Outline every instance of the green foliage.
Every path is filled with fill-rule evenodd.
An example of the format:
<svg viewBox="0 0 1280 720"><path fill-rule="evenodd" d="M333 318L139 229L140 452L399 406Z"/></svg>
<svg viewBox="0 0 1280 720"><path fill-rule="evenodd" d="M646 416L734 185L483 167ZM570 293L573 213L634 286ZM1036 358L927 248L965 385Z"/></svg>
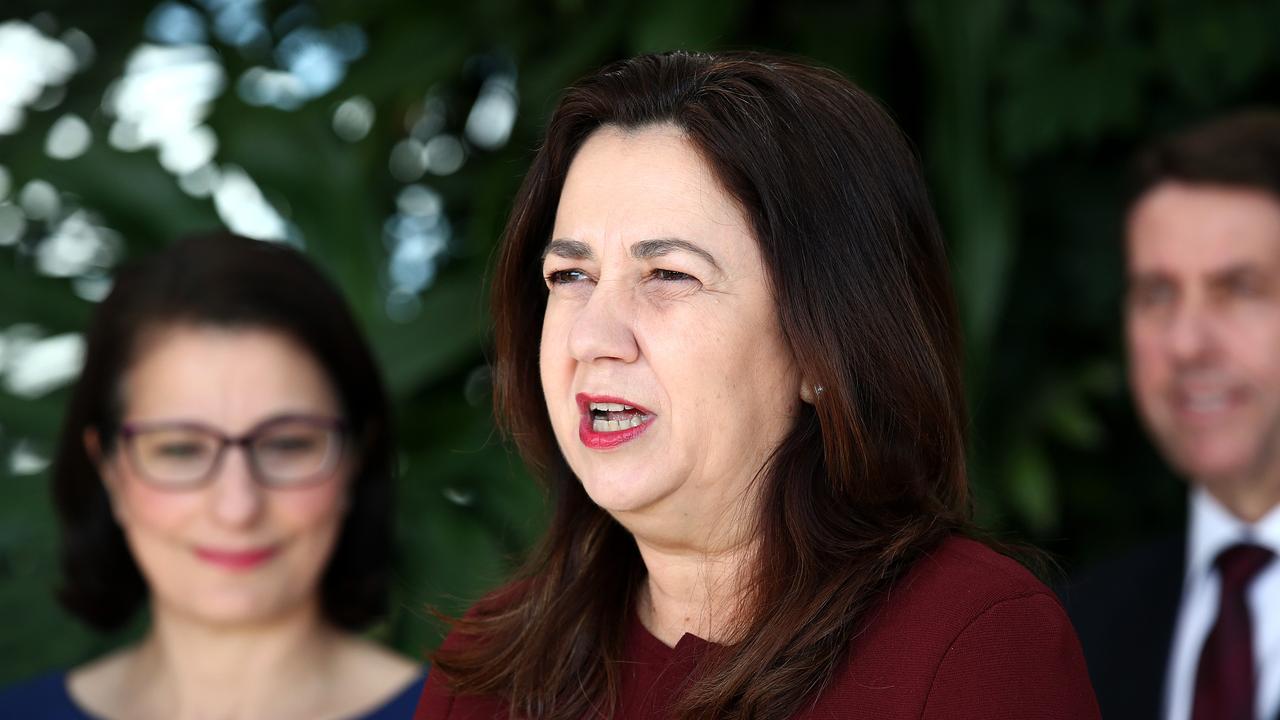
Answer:
<svg viewBox="0 0 1280 720"><path fill-rule="evenodd" d="M505 577L537 536L546 514L540 491L492 427L486 361L486 274L508 207L545 119L562 87L603 62L648 49L756 47L806 55L842 70L880 97L919 146L951 249L968 348L967 372L973 417L972 473L983 521L997 529L1028 535L1079 561L1176 522L1182 500L1141 437L1125 397L1118 323L1122 175L1126 156L1149 136L1240 104L1276 103L1280 4L1261 0L1080 3L1064 0L1017 3L1010 0L751 4L731 0L592 3L564 0L531 6L485 0L465 4L329 0L313 7L320 26L352 22L364 28L369 46L338 87L292 112L252 106L237 97L235 79L259 60L219 45L229 84L208 121L219 137L218 163L242 166L297 229L312 257L340 284L364 324L394 394L402 465L395 522L399 548L394 612L374 634L415 656L437 643L440 630L427 608L457 612ZM31 112L21 133L0 137L0 161L16 190L35 178L49 181L120 234L126 258L219 223L212 201L185 194L151 151L122 152L104 142L110 124L99 104L140 37L148 8L123 5L109 14L84 3L62 4L42 22L81 28L97 43L97 61L69 81L67 97L48 110ZM51 454L67 390L31 398L15 396L0 383L0 612L14 621L0 638L0 682L90 658L129 636L99 637L82 629L50 600L57 581L57 535L47 495L47 473L15 474L9 460L18 449ZM388 158L430 96L444 102L446 130L459 135L488 63L517 68L518 116L509 143L495 151L473 148L458 173L424 180L442 197L453 238L412 318L396 320L387 315L387 252L382 229L403 184L388 171ZM35 221L17 246L0 246L0 334L25 323L47 336L82 330L92 305L74 292L75 282L37 273L33 253L50 228ZM68 110L88 119L96 142L74 160L51 160L43 140L56 118ZM359 94L377 111L370 135L356 142L340 141L331 128L335 106ZM9 5L13 18L35 14Z"/></svg>
<svg viewBox="0 0 1280 720"><path fill-rule="evenodd" d="M681 0L657 0L649 4L647 11L638 17L630 33L629 51L634 54L663 51L676 49L713 47L728 37L738 16L743 14L744 6L734 0L708 0L704 2L685 2Z"/></svg>
<svg viewBox="0 0 1280 720"><path fill-rule="evenodd" d="M1154 135L1242 104L1275 103L1276 50L1268 38L1280 8L1274 2L1191 2L1083 4L1062 0L1022 4L991 0L962 4L920 0L910 7L926 66L929 114L925 158L952 250L968 345L968 388L975 419L971 469L986 524L1020 530L1075 558L1087 558L1178 522L1178 502L1162 500L1148 513L1152 495L1177 499L1178 488L1158 466L1136 428L1121 384L1118 309L1121 287L1121 218L1127 158ZM1128 512L1136 522L1091 525L1098 519Z"/></svg>

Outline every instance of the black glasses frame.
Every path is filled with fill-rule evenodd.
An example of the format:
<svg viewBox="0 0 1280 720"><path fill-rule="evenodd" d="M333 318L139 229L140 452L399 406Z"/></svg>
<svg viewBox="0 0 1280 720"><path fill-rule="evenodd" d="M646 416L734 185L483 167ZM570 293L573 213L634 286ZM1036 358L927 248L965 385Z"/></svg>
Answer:
<svg viewBox="0 0 1280 720"><path fill-rule="evenodd" d="M348 448L347 424L341 418L301 414L286 414L271 417L258 423L239 436L232 436L213 426L201 422L184 420L123 423L118 433L124 445L131 464L148 485L159 489L180 492L205 488L219 471L230 446L239 446L245 453L253 480L263 487L274 489L291 489L317 485L328 479L328 474L339 465ZM274 483L260 465L254 443L272 428L285 423L300 423L335 431L337 446L330 461L323 467L307 478ZM203 475L187 484L176 484L151 477L138 456L134 440L137 436L155 430L185 430L198 432L218 440L218 446L209 468Z"/></svg>

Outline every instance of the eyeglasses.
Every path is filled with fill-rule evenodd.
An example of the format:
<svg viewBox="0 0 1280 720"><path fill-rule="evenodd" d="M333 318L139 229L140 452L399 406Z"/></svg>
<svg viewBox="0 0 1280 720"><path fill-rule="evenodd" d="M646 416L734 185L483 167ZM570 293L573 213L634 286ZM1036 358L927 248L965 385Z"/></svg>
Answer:
<svg viewBox="0 0 1280 720"><path fill-rule="evenodd" d="M266 420L239 437L232 437L211 426L192 421L170 421L123 424L120 433L127 453L135 469L146 483L162 489L187 490L203 487L215 476L229 446L240 446L246 451L253 478L265 487L291 488L317 483L328 478L341 459L345 443L345 424L338 418L301 415L283 415Z"/></svg>

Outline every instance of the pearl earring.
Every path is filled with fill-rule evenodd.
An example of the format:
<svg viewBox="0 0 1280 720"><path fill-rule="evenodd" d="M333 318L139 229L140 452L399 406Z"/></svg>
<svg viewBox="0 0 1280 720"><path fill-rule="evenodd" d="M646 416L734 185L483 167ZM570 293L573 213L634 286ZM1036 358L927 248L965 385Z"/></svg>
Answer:
<svg viewBox="0 0 1280 720"><path fill-rule="evenodd" d="M812 385L806 381L801 384L800 396L803 401L809 404L814 404L817 398L821 396L826 391L823 385Z"/></svg>

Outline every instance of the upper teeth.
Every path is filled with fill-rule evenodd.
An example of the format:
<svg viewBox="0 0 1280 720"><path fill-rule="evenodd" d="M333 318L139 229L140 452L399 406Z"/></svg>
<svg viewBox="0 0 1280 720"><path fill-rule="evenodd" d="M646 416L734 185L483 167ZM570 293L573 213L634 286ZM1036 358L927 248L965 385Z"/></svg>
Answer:
<svg viewBox="0 0 1280 720"><path fill-rule="evenodd" d="M618 403L602 403L592 402L590 405L590 411L619 412L636 409L630 406Z"/></svg>
<svg viewBox="0 0 1280 720"><path fill-rule="evenodd" d="M1187 403L1192 409L1202 411L1211 411L1220 409L1226 406L1227 398L1222 394L1192 394L1187 399Z"/></svg>

